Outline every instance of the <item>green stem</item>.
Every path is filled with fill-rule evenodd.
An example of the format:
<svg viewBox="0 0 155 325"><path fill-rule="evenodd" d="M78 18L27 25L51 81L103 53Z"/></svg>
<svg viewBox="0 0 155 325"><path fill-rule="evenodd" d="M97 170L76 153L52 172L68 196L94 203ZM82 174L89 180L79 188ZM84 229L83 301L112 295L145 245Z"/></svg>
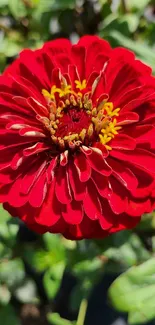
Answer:
<svg viewBox="0 0 155 325"><path fill-rule="evenodd" d="M84 325L85 318L88 304L88 301L85 299L84 298L81 302L78 316L77 323L76 325Z"/></svg>

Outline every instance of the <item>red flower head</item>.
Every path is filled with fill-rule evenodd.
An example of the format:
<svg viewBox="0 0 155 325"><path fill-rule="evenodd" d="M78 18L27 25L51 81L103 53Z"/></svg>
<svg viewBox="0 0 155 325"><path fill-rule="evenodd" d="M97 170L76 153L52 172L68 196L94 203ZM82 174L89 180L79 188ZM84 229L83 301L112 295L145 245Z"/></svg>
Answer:
<svg viewBox="0 0 155 325"><path fill-rule="evenodd" d="M138 222L142 213L151 211L153 198L150 198L153 192L155 169L154 141L155 131L153 125L155 121L155 82L151 74L151 69L136 59L133 53L123 48L112 49L107 42L96 37L82 37L77 45L72 45L68 40L62 39L46 43L42 49L34 51L28 50L23 51L20 56L5 72L0 78L0 200L11 214L20 218L31 228L37 232L42 233L48 231L54 233L61 233L66 237L71 239L92 238L100 238L117 231L134 227Z"/></svg>

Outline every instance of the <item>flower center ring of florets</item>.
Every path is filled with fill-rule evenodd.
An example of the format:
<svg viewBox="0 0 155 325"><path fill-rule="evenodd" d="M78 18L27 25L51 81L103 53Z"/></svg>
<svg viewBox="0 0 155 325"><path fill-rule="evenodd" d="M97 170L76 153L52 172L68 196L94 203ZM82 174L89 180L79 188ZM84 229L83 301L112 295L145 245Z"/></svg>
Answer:
<svg viewBox="0 0 155 325"><path fill-rule="evenodd" d="M59 88L53 85L50 92L44 89L42 90L42 94L46 99L49 110L49 118L44 118L41 120L50 133L52 142L59 147L62 151L69 148L74 150L82 145L91 146L93 142L100 141L106 147L107 151L112 149L109 142L118 134L118 130L120 130L122 126L117 126L117 119L115 118L119 116L120 107L115 109L113 103L109 102L105 99L98 104L94 106L91 98L92 92L90 91L86 92L86 80L81 81L75 80L75 90L73 90L71 85L68 85L66 80L64 77Z"/></svg>

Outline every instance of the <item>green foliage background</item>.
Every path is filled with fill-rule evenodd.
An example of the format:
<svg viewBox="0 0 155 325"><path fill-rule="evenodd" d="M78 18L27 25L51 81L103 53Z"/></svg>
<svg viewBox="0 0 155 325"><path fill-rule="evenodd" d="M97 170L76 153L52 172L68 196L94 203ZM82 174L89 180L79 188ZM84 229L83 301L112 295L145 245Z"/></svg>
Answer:
<svg viewBox="0 0 155 325"><path fill-rule="evenodd" d="M1 207L0 212L0 325L84 325L87 307L92 290L101 279L108 274L115 275L116 279L110 286L107 296L107 304L120 312L128 313L128 324L144 324L151 320L155 323L155 214L143 216L141 224L132 231L124 231L101 241L87 241L75 242L69 241L59 236L48 234L41 236L36 235L26 229L26 227L17 220L10 217ZM97 34L109 41L113 47L118 46L124 46L134 51L138 57L151 66L155 73L155 1L143 0L117 0L113 1L97 0L76 1L72 0L0 0L0 72L17 57L19 52L24 48L39 48L45 41L61 37L68 37L75 43L83 34ZM62 294L62 284L68 273L74 284L70 294L66 293L67 302L64 308L65 312L60 311L59 299ZM101 325L99 322L93 325Z"/></svg>

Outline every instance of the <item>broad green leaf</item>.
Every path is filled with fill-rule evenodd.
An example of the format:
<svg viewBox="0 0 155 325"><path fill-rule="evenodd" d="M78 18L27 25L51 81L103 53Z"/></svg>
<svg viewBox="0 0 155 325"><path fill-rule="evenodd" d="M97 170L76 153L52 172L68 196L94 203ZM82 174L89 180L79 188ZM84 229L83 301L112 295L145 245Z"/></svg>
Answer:
<svg viewBox="0 0 155 325"><path fill-rule="evenodd" d="M109 290L109 296L112 303L115 308L123 312L129 312L129 320L130 324L142 324L154 318L155 316L155 307L153 310L153 306L155 306L155 258L153 258L138 266L135 266L131 268L126 272L121 275L114 281Z"/></svg>
<svg viewBox="0 0 155 325"><path fill-rule="evenodd" d="M131 311L129 314L128 321L130 325L141 324L139 325L147 323L148 325L148 321L154 320L155 318L155 302L153 298L152 301L150 300L144 304L143 308L142 308L135 310Z"/></svg>

